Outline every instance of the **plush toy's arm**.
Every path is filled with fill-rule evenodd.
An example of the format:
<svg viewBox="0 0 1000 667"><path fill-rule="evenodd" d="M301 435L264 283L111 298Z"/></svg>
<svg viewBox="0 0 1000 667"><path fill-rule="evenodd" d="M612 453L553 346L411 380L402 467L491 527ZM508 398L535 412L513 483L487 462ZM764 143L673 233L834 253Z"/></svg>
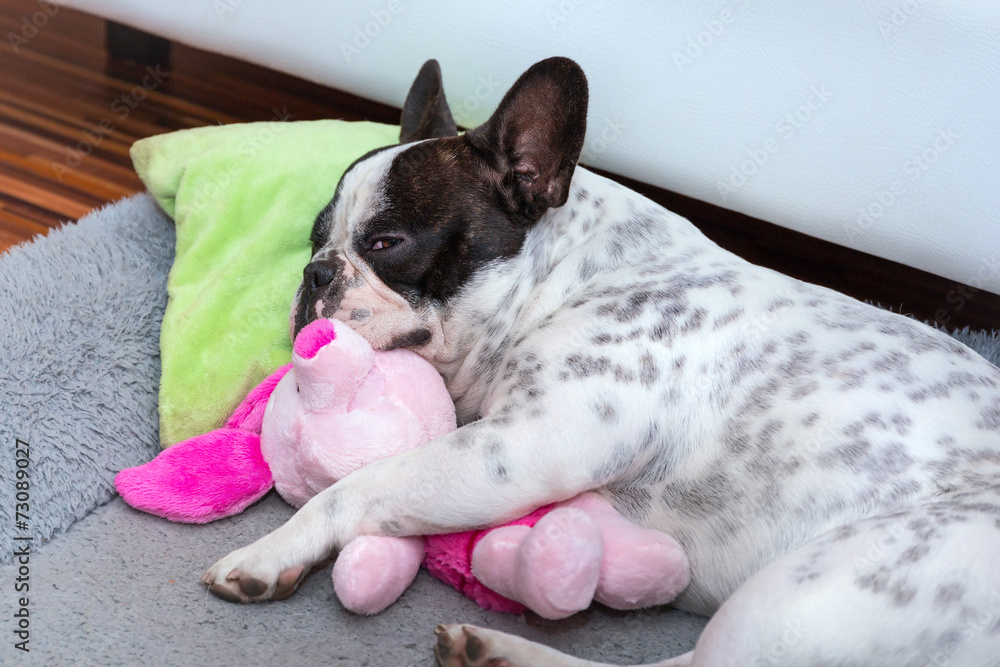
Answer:
<svg viewBox="0 0 1000 667"><path fill-rule="evenodd" d="M290 368L290 364L275 372L258 385L237 408L225 427L175 444L145 464L123 470L115 477L115 486L125 502L138 509L174 521L190 523L205 523L240 512L265 494L273 485L271 471L261 454L259 435L265 407L275 386Z"/></svg>

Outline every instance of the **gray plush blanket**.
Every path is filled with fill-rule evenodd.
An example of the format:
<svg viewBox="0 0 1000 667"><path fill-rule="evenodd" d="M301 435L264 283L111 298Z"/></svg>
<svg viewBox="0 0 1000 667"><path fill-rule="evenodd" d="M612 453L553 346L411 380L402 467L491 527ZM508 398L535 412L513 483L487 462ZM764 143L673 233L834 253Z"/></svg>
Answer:
<svg viewBox="0 0 1000 667"><path fill-rule="evenodd" d="M10 562L14 536L32 536L37 547L114 496L113 477L118 470L147 461L158 452L157 399L159 368L159 327L167 301L166 279L174 254L174 226L149 196L139 196L102 209L37 241L14 248L0 260L0 446L0 494L15 502L16 441L26 442L29 464L22 469L29 483L26 518L17 517L14 502L0 502L0 562Z"/></svg>
<svg viewBox="0 0 1000 667"><path fill-rule="evenodd" d="M376 617L358 617L344 610L334 596L328 570L313 575L294 596L283 602L245 606L226 603L208 594L198 578L215 559L273 529L293 513L273 492L241 515L206 525L177 524L130 509L114 496L113 479L118 470L148 461L159 451L156 414L159 325L166 302L166 278L173 255L173 225L146 194L107 207L0 258L0 619L0 664L189 665L269 664L432 665L433 627L437 622L468 622L513 632L586 658L630 664L657 660L691 650L706 619L663 608L625 613L599 607L559 622L487 612L424 572L397 603ZM995 334L961 332L954 335L996 362L1000 359L1000 338Z"/></svg>

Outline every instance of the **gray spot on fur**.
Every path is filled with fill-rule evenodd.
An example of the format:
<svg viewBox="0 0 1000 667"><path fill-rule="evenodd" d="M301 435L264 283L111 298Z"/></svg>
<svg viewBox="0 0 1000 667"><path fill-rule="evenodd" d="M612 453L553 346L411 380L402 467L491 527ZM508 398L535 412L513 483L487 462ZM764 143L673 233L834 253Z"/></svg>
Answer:
<svg viewBox="0 0 1000 667"><path fill-rule="evenodd" d="M497 484L505 484L510 482L510 467L505 446L499 437L493 436L484 443L483 452L483 457L488 479Z"/></svg>
<svg viewBox="0 0 1000 667"><path fill-rule="evenodd" d="M745 312L743 308L738 308L728 312L717 318L713 322L712 328L716 331L725 327L737 321L743 317Z"/></svg>
<svg viewBox="0 0 1000 667"><path fill-rule="evenodd" d="M591 377L595 375L602 375L607 372L611 365L610 360L606 357L594 357L589 355L575 354L565 358L565 365L577 379L583 379Z"/></svg>
<svg viewBox="0 0 1000 667"><path fill-rule="evenodd" d="M981 410L980 419L975 423L976 427L983 430L1000 431L1000 399L994 399L993 403L988 407Z"/></svg>
<svg viewBox="0 0 1000 667"><path fill-rule="evenodd" d="M905 550L900 556L897 562L897 566L915 563L919 561L930 552L930 546L925 543L921 543L912 546Z"/></svg>
<svg viewBox="0 0 1000 667"><path fill-rule="evenodd" d="M945 611L962 600L965 593L965 586L957 582L953 582L948 584L940 585L937 589L934 600L934 606L941 610Z"/></svg>
<svg viewBox="0 0 1000 667"><path fill-rule="evenodd" d="M388 520L380 523L380 534L387 536L397 536L401 534L402 530L401 524L395 520Z"/></svg>
<svg viewBox="0 0 1000 667"><path fill-rule="evenodd" d="M742 495L738 485L734 485L727 475L721 472L715 472L697 480L673 480L664 487L662 497L665 505L685 514L699 518L707 518L726 510Z"/></svg>
<svg viewBox="0 0 1000 667"><path fill-rule="evenodd" d="M880 372L888 374L899 384L907 385L913 383L917 379L910 370L910 364L911 360L910 356L899 352L889 352L885 356L878 360L873 364L873 368Z"/></svg>
<svg viewBox="0 0 1000 667"><path fill-rule="evenodd" d="M655 359L648 353L642 356L640 360L639 380L642 385L649 387L655 384L659 379L660 375L660 371Z"/></svg>
<svg viewBox="0 0 1000 667"><path fill-rule="evenodd" d="M629 486L611 486L607 487L612 505L622 514L631 521L641 523L649 512L652 501L652 497L648 489L631 485Z"/></svg>
<svg viewBox="0 0 1000 667"><path fill-rule="evenodd" d="M609 402L603 401L591 406L594 412L602 423L609 424L616 424L619 420L618 411L615 405Z"/></svg>
<svg viewBox="0 0 1000 667"><path fill-rule="evenodd" d="M892 604L897 607L905 606L911 603L916 596L918 591L917 589L909 585L907 581L904 579L894 583L889 592L891 596Z"/></svg>

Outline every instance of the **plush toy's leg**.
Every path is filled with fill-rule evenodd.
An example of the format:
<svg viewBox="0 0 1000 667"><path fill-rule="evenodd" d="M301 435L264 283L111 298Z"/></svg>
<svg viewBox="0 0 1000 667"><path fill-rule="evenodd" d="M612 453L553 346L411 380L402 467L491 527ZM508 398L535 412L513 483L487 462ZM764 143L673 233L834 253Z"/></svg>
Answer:
<svg viewBox="0 0 1000 667"><path fill-rule="evenodd" d="M640 527L625 518L613 508L609 502L596 493L586 493L558 505L562 508L574 508L585 512L596 521L603 535L605 547L600 579L594 597L599 602L616 609L633 609L669 603L688 585L690 574L688 560L682 548L673 537L661 532Z"/></svg>
<svg viewBox="0 0 1000 667"><path fill-rule="evenodd" d="M520 602L542 617L553 619L565 618L588 607L593 599L601 570L603 543L600 528L585 512L572 508L561 508L548 513L532 528L509 526L493 530L481 540L473 552L473 572L482 583L504 596Z"/></svg>
<svg viewBox="0 0 1000 667"><path fill-rule="evenodd" d="M531 527L524 525L511 525L490 530L477 544L472 553L472 573L483 585L502 596L520 602L520 596L517 584L517 573L515 565L518 553L525 539L531 531Z"/></svg>
<svg viewBox="0 0 1000 667"><path fill-rule="evenodd" d="M379 536L361 536L351 541L340 553L334 565L332 575L335 591L344 607L355 613L369 615L380 612L394 602L412 583L425 556L425 546L423 537L398 538Z"/></svg>

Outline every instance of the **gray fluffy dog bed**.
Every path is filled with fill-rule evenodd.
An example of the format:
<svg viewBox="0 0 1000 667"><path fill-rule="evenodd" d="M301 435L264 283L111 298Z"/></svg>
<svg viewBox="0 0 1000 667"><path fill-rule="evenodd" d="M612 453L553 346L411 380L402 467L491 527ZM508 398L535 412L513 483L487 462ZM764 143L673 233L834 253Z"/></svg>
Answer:
<svg viewBox="0 0 1000 667"><path fill-rule="evenodd" d="M424 572L398 602L376 617L360 617L345 611L334 596L328 570L312 575L289 600L261 605L233 605L209 595L198 578L215 559L273 529L293 513L273 492L239 516L204 525L177 524L133 510L115 496L112 481L118 470L145 462L158 452L156 404L159 373L158 340L174 243L173 226L147 194L109 206L0 258L0 499L0 664L191 665L265 664L432 665L433 627L437 622L467 622L512 632L585 658L630 664L660 660L692 649L706 619L664 608L625 613L599 607L559 622L487 612ZM996 334L955 334L997 363L1000 343ZM16 649L18 626L27 624L28 653ZM17 470L26 470L28 488L17 489ZM26 466L17 467L19 440L28 455ZM13 559L26 543L31 548L28 558Z"/></svg>

